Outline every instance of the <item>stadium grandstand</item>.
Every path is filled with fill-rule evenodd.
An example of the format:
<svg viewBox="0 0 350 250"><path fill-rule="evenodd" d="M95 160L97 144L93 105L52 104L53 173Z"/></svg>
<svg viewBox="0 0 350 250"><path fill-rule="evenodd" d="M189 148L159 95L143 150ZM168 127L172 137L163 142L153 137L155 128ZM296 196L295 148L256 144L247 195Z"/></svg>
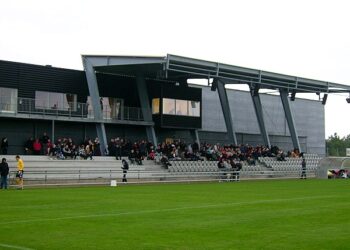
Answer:
<svg viewBox="0 0 350 250"><path fill-rule="evenodd" d="M107 56L82 55L83 71L5 61L0 61L0 137L6 140L6 150L1 153L12 155L21 154L26 164L26 177L35 183L54 184L60 181L77 180L81 183L100 183L121 177L121 158L128 159L130 163L129 178L137 183L141 180L157 181L162 180L174 181L188 178L197 180L229 179L236 175L234 165L240 165L239 171L242 178L283 177L293 177L300 176L301 156L307 160L307 170L313 177L320 161L325 154L325 121L324 107L329 93L350 93L350 86L212 62L167 54L163 57ZM296 98L299 93L314 93L321 97L319 101ZM246 84L251 91L231 90L225 85ZM193 79L207 79L208 87L187 83ZM259 94L263 89L278 91L280 95ZM223 172L219 166L224 163L228 164Z"/></svg>

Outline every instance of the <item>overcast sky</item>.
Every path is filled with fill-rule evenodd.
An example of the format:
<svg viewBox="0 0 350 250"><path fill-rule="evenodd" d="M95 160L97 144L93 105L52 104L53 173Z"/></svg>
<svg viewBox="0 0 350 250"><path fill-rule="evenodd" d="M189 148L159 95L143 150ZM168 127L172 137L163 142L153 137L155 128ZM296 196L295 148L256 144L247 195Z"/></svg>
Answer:
<svg viewBox="0 0 350 250"><path fill-rule="evenodd" d="M91 1L10 0L1 2L0 13L0 59L67 68L82 69L80 54L145 55L159 55L174 54L264 70L350 85L350 34L349 30L350 18L350 2L337 0L327 1L318 0L266 1L219 1L182 0L170 1L163 0ZM342 136L350 134L349 122L350 106L345 102L346 95L333 95L328 98L326 109L326 136L336 132Z"/></svg>

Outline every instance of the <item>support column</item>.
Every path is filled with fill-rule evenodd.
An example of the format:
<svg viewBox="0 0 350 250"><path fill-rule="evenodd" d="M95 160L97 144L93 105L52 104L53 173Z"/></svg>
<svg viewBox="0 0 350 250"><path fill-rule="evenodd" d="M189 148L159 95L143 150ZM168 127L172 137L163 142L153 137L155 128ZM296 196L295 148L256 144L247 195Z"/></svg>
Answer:
<svg viewBox="0 0 350 250"><path fill-rule="evenodd" d="M291 136L294 148L296 148L300 150L300 145L298 135L295 127L294 116L290 106L290 101L288 97L288 91L283 89L280 89L280 96L283 106L285 114Z"/></svg>
<svg viewBox="0 0 350 250"><path fill-rule="evenodd" d="M97 137L99 138L100 144L101 155L106 155L106 150L108 146L107 145L107 140L106 136L105 127L103 123L97 123L96 125ZM103 142L103 146L102 144Z"/></svg>
<svg viewBox="0 0 350 250"><path fill-rule="evenodd" d="M103 118L102 109L100 102L100 97L99 92L96 75L93 66L87 59L83 57L83 64L85 71L88 85L89 93L91 100L94 113L94 119L99 122L97 122L96 125L96 129L98 137L100 141L100 148L102 156L106 151L107 143L107 142L104 123L100 122Z"/></svg>
<svg viewBox="0 0 350 250"><path fill-rule="evenodd" d="M192 129L194 130L190 130L191 136L193 140L194 141L198 143L198 144L200 148L200 142L199 138L198 131L197 129Z"/></svg>
<svg viewBox="0 0 350 250"><path fill-rule="evenodd" d="M137 88L142 112L144 120L148 122L153 122L152 115L151 107L149 102L148 93L145 80L143 76L137 76L136 79ZM155 147L157 145L157 141L154 126L152 125L150 126L146 126L146 130L148 141L151 141Z"/></svg>
<svg viewBox="0 0 350 250"><path fill-rule="evenodd" d="M52 120L52 129L51 133L52 131L51 138L51 142L54 143L55 143L55 120Z"/></svg>
<svg viewBox="0 0 350 250"><path fill-rule="evenodd" d="M229 103L226 90L225 88L225 84L222 81L218 80L217 84L217 88L223 113L227 130L227 132L230 142L236 145L237 145L237 140L235 132L235 127L234 129L232 117L230 110Z"/></svg>
<svg viewBox="0 0 350 250"><path fill-rule="evenodd" d="M270 148L271 146L268 134L266 127L265 121L264 119L262 106L260 96L257 89L255 89L256 87L255 88L251 88L251 95L256 115L257 118L260 131L264 144Z"/></svg>

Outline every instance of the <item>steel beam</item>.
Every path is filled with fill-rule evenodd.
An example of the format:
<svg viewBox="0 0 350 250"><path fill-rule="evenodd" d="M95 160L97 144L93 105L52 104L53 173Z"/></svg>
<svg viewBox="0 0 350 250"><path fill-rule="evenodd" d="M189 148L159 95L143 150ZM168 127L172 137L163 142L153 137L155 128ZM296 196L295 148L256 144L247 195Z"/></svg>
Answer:
<svg viewBox="0 0 350 250"><path fill-rule="evenodd" d="M97 80L95 72L93 65L87 58L83 57L83 64L85 71L88 85L89 93L91 100L94 113L94 118L97 122L97 120L101 120L103 119L102 108L100 102L100 98ZM96 129L98 137L100 141L100 146L101 154L105 154L106 150L107 141L106 136L104 123L98 122L100 123L96 123Z"/></svg>
<svg viewBox="0 0 350 250"><path fill-rule="evenodd" d="M141 108L143 116L143 119L148 122L152 122L153 121L151 108L148 96L147 86L146 85L145 78L141 76L137 76L136 78L136 82ZM148 141L152 142L154 146L157 146L157 140L154 127L153 125L149 126L146 126L146 130Z"/></svg>
<svg viewBox="0 0 350 250"><path fill-rule="evenodd" d="M217 84L217 88L221 105L225 121L227 132L230 142L236 145L237 145L237 140L235 130L233 123L232 115L231 115L227 93L226 91L224 82L218 80Z"/></svg>
<svg viewBox="0 0 350 250"><path fill-rule="evenodd" d="M194 129L190 131L193 141L198 143L199 147L200 146L200 142L199 138L198 131L197 129Z"/></svg>
<svg viewBox="0 0 350 250"><path fill-rule="evenodd" d="M96 123L96 127L97 135L99 139L100 145L101 155L103 155L107 154L107 147L108 149L106 134L105 130L105 126L104 123Z"/></svg>
<svg viewBox="0 0 350 250"><path fill-rule="evenodd" d="M290 106L290 101L288 95L288 91L284 89L280 89L280 96L285 114L291 136L294 148L301 150L298 136L295 125L294 116Z"/></svg>
<svg viewBox="0 0 350 250"><path fill-rule="evenodd" d="M55 120L52 120L52 125L51 138L51 142L54 143L55 143Z"/></svg>
<svg viewBox="0 0 350 250"><path fill-rule="evenodd" d="M264 144L270 148L271 146L268 133L266 127L265 121L264 119L262 106L260 96L257 89L256 90L257 87L253 88L251 88L251 95L256 115L258 122L259 127L262 137Z"/></svg>

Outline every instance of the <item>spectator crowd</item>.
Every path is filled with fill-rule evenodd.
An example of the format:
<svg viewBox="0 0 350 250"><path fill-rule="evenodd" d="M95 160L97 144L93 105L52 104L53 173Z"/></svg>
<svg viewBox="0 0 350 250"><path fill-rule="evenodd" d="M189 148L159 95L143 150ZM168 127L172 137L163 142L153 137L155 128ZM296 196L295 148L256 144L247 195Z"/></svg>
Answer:
<svg viewBox="0 0 350 250"><path fill-rule="evenodd" d="M166 167L170 166L172 161L182 160L193 161L205 160L214 161L218 161L218 168L225 168L231 167L239 170L242 166L241 162L245 161L250 165L254 165L259 157L275 157L279 161L285 161L285 157L299 157L303 155L296 149L286 153L276 146L268 147L260 145L254 147L248 144L234 145L226 145L203 143L199 145L197 142L191 143L187 143L181 140L173 140L160 143L156 146L146 140L133 141L118 137L111 138L107 146L106 152L102 153L100 149L100 143L98 138L92 139L88 138L78 144L68 137L58 138L53 143L46 132L39 138L30 137L25 143L24 148L26 155L45 155L59 159L91 159L95 156L107 155L115 157L118 161L127 156L131 164L135 164L142 165L143 159L154 160ZM7 154L8 142L7 138L3 137L1 141L1 151L3 155Z"/></svg>
<svg viewBox="0 0 350 250"><path fill-rule="evenodd" d="M82 159L93 159L93 156L101 156L100 143L98 138L93 139L87 138L82 143L77 144L70 138L59 138L54 142L52 142L49 136L45 132L41 138L35 138L31 137L26 141L24 146L25 154L30 155L45 155L59 159L77 159L78 157Z"/></svg>

